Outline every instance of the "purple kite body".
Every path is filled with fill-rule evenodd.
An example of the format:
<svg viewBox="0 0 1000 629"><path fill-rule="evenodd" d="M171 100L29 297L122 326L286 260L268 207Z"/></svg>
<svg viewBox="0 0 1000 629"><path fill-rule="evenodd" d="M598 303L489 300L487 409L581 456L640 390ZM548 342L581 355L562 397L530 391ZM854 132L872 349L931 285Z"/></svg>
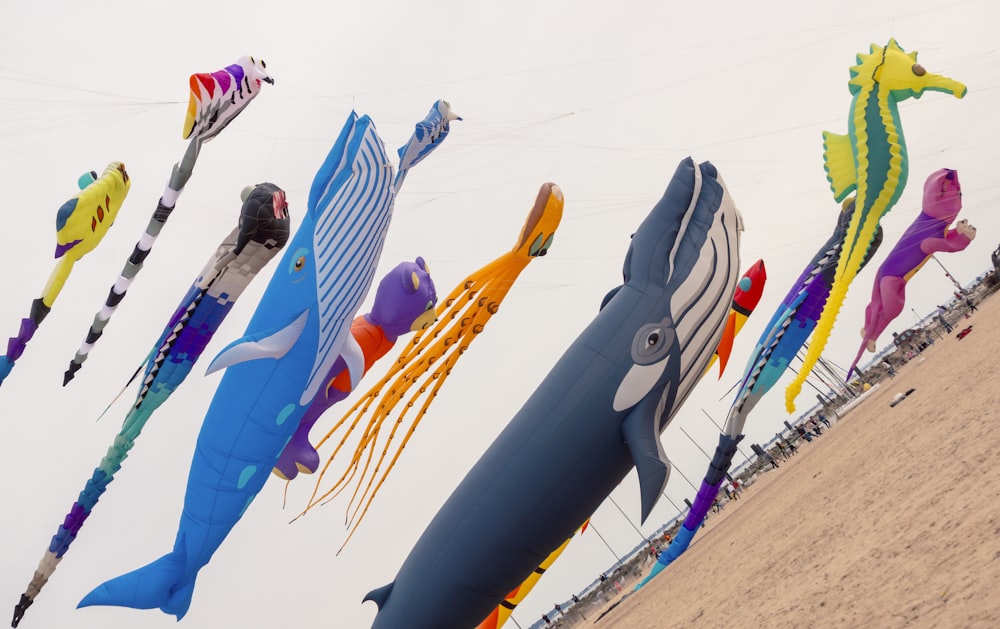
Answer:
<svg viewBox="0 0 1000 629"><path fill-rule="evenodd" d="M965 220L959 221L954 228L950 227L961 209L961 188L956 170L942 168L931 174L925 181L922 210L900 238L878 270L873 287L872 298L865 312L865 323L862 332L863 342L848 372L849 378L865 350L875 352L877 338L904 308L906 283L930 258L935 252L952 252L964 250L975 236L976 230Z"/></svg>

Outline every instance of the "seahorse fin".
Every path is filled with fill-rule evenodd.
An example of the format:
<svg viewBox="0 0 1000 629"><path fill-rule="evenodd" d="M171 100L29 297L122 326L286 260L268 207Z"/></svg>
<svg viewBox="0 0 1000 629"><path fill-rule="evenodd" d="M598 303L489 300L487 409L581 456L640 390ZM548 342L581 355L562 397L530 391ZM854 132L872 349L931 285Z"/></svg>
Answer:
<svg viewBox="0 0 1000 629"><path fill-rule="evenodd" d="M850 136L823 131L824 145L824 167L836 201L841 202L852 192L857 188L857 168L854 158Z"/></svg>

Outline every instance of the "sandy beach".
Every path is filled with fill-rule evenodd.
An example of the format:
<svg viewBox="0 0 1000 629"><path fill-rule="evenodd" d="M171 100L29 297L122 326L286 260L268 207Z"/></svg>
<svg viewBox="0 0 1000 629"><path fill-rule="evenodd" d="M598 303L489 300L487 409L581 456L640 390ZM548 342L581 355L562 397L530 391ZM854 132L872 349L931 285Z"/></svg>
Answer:
<svg viewBox="0 0 1000 629"><path fill-rule="evenodd" d="M708 521L687 553L637 593L631 594L633 582L615 599L586 611L588 620L571 626L622 629L681 627L1000 627L1000 599L996 595L1000 574L1000 485L995 478L1000 441L998 401L1000 396L994 376L1000 356L1000 298L990 297L970 319L959 319L952 334L939 340L875 390L820 437L805 444L776 470L764 474L738 499ZM912 388L914 393L892 408L893 397ZM974 329L962 340L954 334L971 323Z"/></svg>

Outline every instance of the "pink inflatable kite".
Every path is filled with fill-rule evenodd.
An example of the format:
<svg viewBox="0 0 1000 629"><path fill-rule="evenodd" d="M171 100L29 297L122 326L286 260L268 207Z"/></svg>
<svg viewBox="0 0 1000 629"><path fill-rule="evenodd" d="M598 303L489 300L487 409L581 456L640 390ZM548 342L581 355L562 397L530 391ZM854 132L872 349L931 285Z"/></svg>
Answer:
<svg viewBox="0 0 1000 629"><path fill-rule="evenodd" d="M904 307L906 282L937 252L951 252L964 250L975 236L977 230L964 219L958 222L954 228L949 227L961 209L961 188L956 170L942 168L931 174L925 181L922 210L890 252L878 270L874 284L871 301L865 310L865 325L861 332L863 342L848 372L852 374L865 349L873 353L876 349L876 340L892 320L900 314Z"/></svg>

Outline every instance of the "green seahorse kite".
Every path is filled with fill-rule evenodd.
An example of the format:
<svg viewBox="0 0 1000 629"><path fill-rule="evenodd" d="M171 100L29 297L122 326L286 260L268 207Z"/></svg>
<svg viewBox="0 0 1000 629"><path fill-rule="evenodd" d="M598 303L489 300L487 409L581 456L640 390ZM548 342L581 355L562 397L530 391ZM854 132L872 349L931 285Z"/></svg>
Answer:
<svg viewBox="0 0 1000 629"><path fill-rule="evenodd" d="M900 198L906 183L908 170L907 153L896 103L911 97L918 98L926 91L941 91L962 98L967 92L966 86L949 78L927 72L917 61L917 52L907 53L891 38L885 48L871 44L869 54L857 54L857 65L850 68L851 78L848 85L853 96L846 135L824 132L824 166L836 201L843 201L852 191L856 193L856 210L847 230L830 295L817 326L802 366L795 380L786 388L786 410L791 414L795 409L794 402L806 378L822 353L850 284L860 269L882 218Z"/></svg>

